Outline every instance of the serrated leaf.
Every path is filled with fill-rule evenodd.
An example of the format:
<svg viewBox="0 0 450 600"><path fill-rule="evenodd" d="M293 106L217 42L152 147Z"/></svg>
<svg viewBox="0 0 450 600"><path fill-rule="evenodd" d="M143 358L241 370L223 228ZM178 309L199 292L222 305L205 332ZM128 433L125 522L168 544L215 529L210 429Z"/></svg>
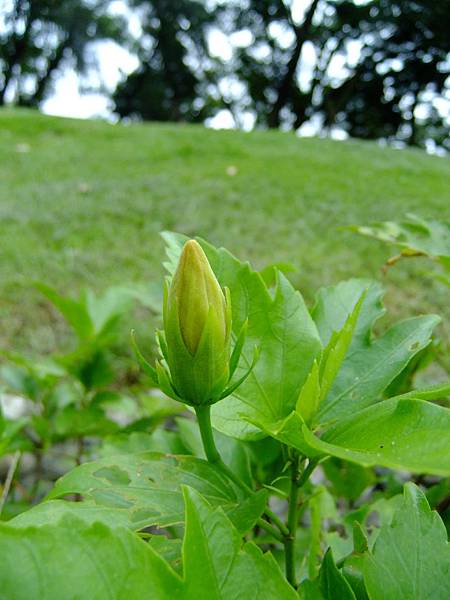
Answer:
<svg viewBox="0 0 450 600"><path fill-rule="evenodd" d="M305 455L312 458L330 455L368 467L377 465L397 469L445 476L450 475L450 409L419 400L404 398L397 399L393 398L378 403L351 416L340 420L338 424L326 430L320 438L308 429L298 413L294 412L285 420L276 424L258 423L261 428L274 438L297 449Z"/></svg>
<svg viewBox="0 0 450 600"><path fill-rule="evenodd" d="M334 600L338 598L341 600L356 600L352 589L344 576L335 565L331 549L328 549L325 555L319 575L319 584L324 600Z"/></svg>
<svg viewBox="0 0 450 600"><path fill-rule="evenodd" d="M344 419L324 433L320 439L304 426L302 432L298 437L298 446L304 447L305 443L315 450L367 466L377 465L420 473L426 473L446 476L450 474L450 409L419 400L409 399L390 399L376 404L350 417Z"/></svg>
<svg viewBox="0 0 450 600"><path fill-rule="evenodd" d="M276 562L269 553L264 554L254 543L242 543L240 535L221 508L214 508L192 488L184 488L186 526L182 554L182 577L177 574L159 554L158 549L169 561L178 563L179 543L175 540L163 540L153 537L146 544L132 532L122 527L109 527L102 523L89 524L71 515L66 515L58 521L38 526L15 526L11 524L0 524L0 594L8 599L21 600L36 598L43 600L91 600L140 598L151 600L244 600L252 596L261 600L295 600L297 595L284 578Z"/></svg>
<svg viewBox="0 0 450 600"><path fill-rule="evenodd" d="M351 587L345 577L335 565L331 549L330 547L324 557L318 578L314 579L304 580L301 584L299 590L301 600L356 600L354 593Z"/></svg>
<svg viewBox="0 0 450 600"><path fill-rule="evenodd" d="M74 502L62 500L50 500L41 503L22 513L7 522L12 526L22 528L33 526L41 526L59 523L62 518L72 516L87 524L92 524L96 522L100 522L112 528L121 527L125 527L131 529L135 529L135 524L130 520L131 514L127 509L111 509L110 507L98 505L92 501Z"/></svg>
<svg viewBox="0 0 450 600"><path fill-rule="evenodd" d="M191 489L185 489L186 515L186 532L183 545L184 573L187 597L197 600L246 600L253 597L259 600L285 600L294 600L298 596L283 577L278 566L270 554L264 554L252 543L243 544L237 531L220 508L214 510L198 493Z"/></svg>
<svg viewBox="0 0 450 600"><path fill-rule="evenodd" d="M327 345L323 352L320 365L320 402L322 402L326 397L338 373L344 359L350 346L357 323L360 311L366 292L364 291L346 320L342 328L338 332L333 332Z"/></svg>
<svg viewBox="0 0 450 600"><path fill-rule="evenodd" d="M182 592L182 581L159 555L129 530L120 528L110 529L102 523L88 525L75 517L67 516L56 525L51 524L40 527L17 528L7 524L0 524L0 594L3 599L26 600L37 598L41 600L92 600L142 598L151 598L155 600L171 600Z"/></svg>
<svg viewBox="0 0 450 600"><path fill-rule="evenodd" d="M441 319L434 314L408 319L394 325L382 336L376 339L366 346L362 346L348 354L344 361L327 397L321 405L317 418L318 423L325 424L347 416L372 404L379 399L387 386L406 366L415 355L430 343L430 335Z"/></svg>
<svg viewBox="0 0 450 600"><path fill-rule="evenodd" d="M431 511L425 496L414 484L406 484L404 492L404 500L402 505L397 511L391 524L382 528L371 554L366 557L364 572L364 580L371 600L446 600L450 595L450 548L447 542L446 528L437 513Z"/></svg>
<svg viewBox="0 0 450 600"><path fill-rule="evenodd" d="M301 389L299 397L296 404L296 410L308 426L312 424L321 400L320 393L319 367L317 362L315 361L305 383Z"/></svg>
<svg viewBox="0 0 450 600"><path fill-rule="evenodd" d="M328 344L333 332L341 329L354 309L362 294L366 292L360 311L351 346L352 350L361 346L365 346L370 342L371 332L375 322L385 313L382 303L383 289L380 283L367 279L350 279L329 287L322 288L318 291L316 303L312 311L312 315L320 334L324 347Z"/></svg>
<svg viewBox="0 0 450 600"><path fill-rule="evenodd" d="M388 221L373 223L368 226L351 226L348 228L360 234L380 240L400 247L411 253L420 253L428 256L432 258L450 257L450 223L442 221L426 220L412 214L408 214L409 220L401 222Z"/></svg>
<svg viewBox="0 0 450 600"><path fill-rule="evenodd" d="M94 462L85 463L77 467L58 480L47 499L56 499L72 494L81 494L84 499L97 505L109 507L112 512L126 509L130 523L134 529L138 530L151 525L166 526L182 523L184 518L184 511L181 485L188 485L200 492L214 506L221 505L230 514L239 530L243 532L250 529L263 512L266 498L265 492L243 498L237 491L232 483L219 471L207 462L193 457L185 456L166 455L152 452L146 452L135 454L125 454L107 457Z"/></svg>

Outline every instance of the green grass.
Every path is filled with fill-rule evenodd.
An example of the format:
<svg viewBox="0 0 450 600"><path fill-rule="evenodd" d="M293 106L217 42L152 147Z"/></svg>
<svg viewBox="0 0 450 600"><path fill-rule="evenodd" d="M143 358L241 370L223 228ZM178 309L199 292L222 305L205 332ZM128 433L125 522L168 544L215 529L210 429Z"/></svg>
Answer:
<svg viewBox="0 0 450 600"><path fill-rule="evenodd" d="M272 261L290 261L299 269L290 276L311 303L316 287L354 276L381 276L380 268L390 251L383 245L338 229L348 224L404 217L407 211L427 217L448 218L450 182L450 161L412 150L398 151L359 141L342 142L314 139L300 139L288 133L213 131L198 126L150 124L128 126L45 117L30 111L0 111L0 221L1 225L0 296L0 347L45 352L56 346L63 331L55 314L31 285L32 280L44 280L63 292L76 294L85 284L99 290L120 282L161 281L162 273L163 245L158 232L168 229L204 237L261 267ZM423 260L409 260L393 268L386 278L388 305L395 315L405 316L429 311L448 312L448 292L420 274L430 266ZM234 176L229 175L229 166L238 170Z"/></svg>

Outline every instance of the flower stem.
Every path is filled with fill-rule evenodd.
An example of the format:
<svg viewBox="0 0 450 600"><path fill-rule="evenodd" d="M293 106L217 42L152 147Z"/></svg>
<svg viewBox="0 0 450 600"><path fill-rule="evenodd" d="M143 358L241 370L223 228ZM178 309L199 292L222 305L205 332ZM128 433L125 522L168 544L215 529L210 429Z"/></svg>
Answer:
<svg viewBox="0 0 450 600"><path fill-rule="evenodd" d="M292 460L291 469L291 477L287 525L289 533L285 540L285 566L286 578L291 585L296 589L296 554L295 549L297 523L298 521L297 509L299 489L299 456L296 452Z"/></svg>
<svg viewBox="0 0 450 600"><path fill-rule="evenodd" d="M217 448L215 443L211 424L210 411L210 405L205 405L203 406L196 406L195 409L200 430L203 446L207 460L214 465L235 484L246 493L250 493L252 492L251 488L240 479L223 461Z"/></svg>
<svg viewBox="0 0 450 600"><path fill-rule="evenodd" d="M209 405L197 406L195 408L203 446L207 460L214 465L226 476L242 490L247 494L253 493L253 490L244 482L224 463L216 446L211 424L210 409ZM288 533L288 529L277 515L267 507L264 512L267 517L277 526L282 535L268 523L261 518L257 523L279 541L283 542L285 537Z"/></svg>

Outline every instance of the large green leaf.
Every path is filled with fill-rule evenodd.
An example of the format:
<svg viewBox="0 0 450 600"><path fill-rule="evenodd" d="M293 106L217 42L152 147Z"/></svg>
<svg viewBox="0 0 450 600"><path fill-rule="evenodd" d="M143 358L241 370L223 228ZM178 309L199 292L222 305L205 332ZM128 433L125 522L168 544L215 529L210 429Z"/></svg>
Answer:
<svg viewBox="0 0 450 600"><path fill-rule="evenodd" d="M182 577L178 576L157 552L161 551L169 560L178 554L177 542L173 540L152 538L149 544L144 543L132 532L122 527L109 527L102 523L89 524L71 515L54 522L39 526L18 527L13 524L0 524L0 597L10 600L28 600L35 598L42 600L126 600L131 599L156 600L246 600L251 597L260 600L294 600L298 596L283 577L278 565L270 554L265 554L253 543L242 543L240 535L221 508L214 508L192 488L184 488L186 524L182 555L183 561Z"/></svg>
<svg viewBox="0 0 450 600"><path fill-rule="evenodd" d="M372 553L365 558L364 578L370 600L447 600L450 596L450 549L444 524L437 513L431 511L423 493L414 484L406 484L403 504L395 514L391 524L383 527L376 541Z"/></svg>
<svg viewBox="0 0 450 600"><path fill-rule="evenodd" d="M281 273L278 273L276 288L269 291L260 273L252 270L248 263L242 263L224 249L217 249L203 240L199 240L221 285L229 288L232 302L233 332L237 336L243 324L248 319L247 335L239 365L233 378L237 381L251 366L255 345L260 351L258 362L245 382L229 397L212 407L213 422L216 428L231 436L249 439L260 437L261 433L248 420L263 420L276 421L287 416L295 406L300 390L308 375L314 360L322 350L319 335L301 296ZM168 243L169 270L172 270L185 237L167 233L163 235Z"/></svg>
<svg viewBox="0 0 450 600"><path fill-rule="evenodd" d="M378 465L421 473L427 473L441 475L450 475L450 409L419 400L411 399L391 399L376 404L339 422L336 426L328 430L320 439L303 426L303 433L306 443L314 448L323 452L367 466Z"/></svg>
<svg viewBox="0 0 450 600"><path fill-rule="evenodd" d="M104 505L98 505L93 501L76 502L63 500L48 500L40 503L28 510L11 519L8 523L17 527L41 526L51 524L57 524L64 516L73 516L82 521L88 524L92 524L96 522L101 522L110 527L125 527L131 529L136 529L136 523L131 520L132 513L125 508L114 508Z"/></svg>
<svg viewBox="0 0 450 600"><path fill-rule="evenodd" d="M224 475L208 462L189 456L166 455L152 452L125 454L106 457L97 461L80 465L59 479L47 499L56 499L72 494L81 494L90 504L91 509L93 503L98 507L108 507L113 512L117 512L119 518L128 520L133 528L138 530L151 525L166 526L184 522L184 512L181 485L189 485L201 493L213 505L222 505L240 531L244 532L252 527L264 510L267 493L263 491L244 497Z"/></svg>
<svg viewBox="0 0 450 600"><path fill-rule="evenodd" d="M259 548L252 543L247 543L242 547L240 536L221 509L213 510L201 496L190 488L185 490L186 513L186 532L183 545L184 573L186 585L186 597L198 600L246 600L250 598L261 600L294 600L299 597L283 577L277 564L270 554L263 554Z"/></svg>
<svg viewBox="0 0 450 600"><path fill-rule="evenodd" d="M316 457L331 455L366 466L382 466L421 473L441 475L450 475L450 409L420 400L408 398L393 398L376 404L340 421L337 425L326 430L320 438L308 429L298 413L294 412L285 420L277 424L258 423L270 435L282 442L296 448L307 456Z"/></svg>
<svg viewBox="0 0 450 600"><path fill-rule="evenodd" d="M312 311L312 315L318 329L324 346L328 344L333 332L341 330L363 293L365 294L361 307L351 346L352 350L361 346L365 346L370 342L371 332L374 324L385 312L382 303L383 289L380 283L367 279L351 279L341 282L336 285L322 288L318 291L315 305Z"/></svg>
<svg viewBox="0 0 450 600"><path fill-rule="evenodd" d="M345 359L329 393L321 405L317 418L319 423L324 424L353 414L380 399L383 392L389 384L406 366L416 354L430 343L431 335L433 330L440 320L438 316L432 315L411 318L398 323L391 328L382 336L350 352Z"/></svg>
<svg viewBox="0 0 450 600"><path fill-rule="evenodd" d="M157 600L172 600L182 592L182 582L162 558L131 531L124 529L110 529L102 523L89 525L72 516L67 516L60 522L39 527L17 528L7 524L0 525L0 598L7 600L107 600L127 600L134 598Z"/></svg>

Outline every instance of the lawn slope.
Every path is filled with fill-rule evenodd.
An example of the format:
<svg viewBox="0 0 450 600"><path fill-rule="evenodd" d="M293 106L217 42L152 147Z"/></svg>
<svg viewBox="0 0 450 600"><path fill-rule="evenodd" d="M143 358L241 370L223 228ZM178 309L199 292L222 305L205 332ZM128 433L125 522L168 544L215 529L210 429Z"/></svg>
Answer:
<svg viewBox="0 0 450 600"><path fill-rule="evenodd" d="M43 280L66 292L75 294L84 284L99 290L116 283L161 280L163 246L158 234L163 228L202 236L261 267L271 261L292 262L298 269L289 276L311 302L317 286L353 276L381 276L380 267L390 253L384 246L339 229L346 224L400 218L410 211L426 217L449 218L450 159L429 156L419 151L385 149L371 143L300 139L288 133L213 131L198 126L147 124L129 126L46 117L30 111L0 111L0 347L46 351L57 343L53 332L55 316L31 285L32 280ZM386 279L390 309L404 316L431 310L446 311L445 292L420 274L430 266L422 260L408 261L392 269Z"/></svg>

